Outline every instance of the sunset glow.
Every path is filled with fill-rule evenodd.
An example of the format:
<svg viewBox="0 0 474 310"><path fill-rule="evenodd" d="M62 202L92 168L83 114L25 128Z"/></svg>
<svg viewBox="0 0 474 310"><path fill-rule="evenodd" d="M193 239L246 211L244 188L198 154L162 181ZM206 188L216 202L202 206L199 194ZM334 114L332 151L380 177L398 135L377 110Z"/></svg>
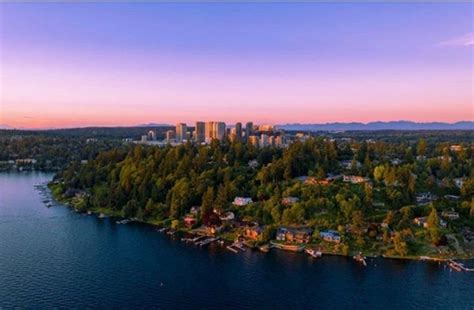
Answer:
<svg viewBox="0 0 474 310"><path fill-rule="evenodd" d="M122 3L106 4L11 4L1 4L0 124L26 128L97 126L124 126L148 123L172 123L219 119L229 122L252 120L257 123L314 123L388 120L438 121L453 122L473 119L472 4L419 4L408 7L404 4L284 4L175 4L145 3L134 5Z"/></svg>

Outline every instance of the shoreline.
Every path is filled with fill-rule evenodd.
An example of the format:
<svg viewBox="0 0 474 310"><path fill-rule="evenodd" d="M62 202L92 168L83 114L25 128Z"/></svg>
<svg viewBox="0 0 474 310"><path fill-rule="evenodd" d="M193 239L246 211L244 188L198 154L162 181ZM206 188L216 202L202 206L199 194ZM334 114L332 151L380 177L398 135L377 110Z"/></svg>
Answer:
<svg viewBox="0 0 474 310"><path fill-rule="evenodd" d="M474 256L462 257L463 256L441 257L434 257L422 255L416 255L398 256L379 254L381 255L366 254L362 253L368 258L375 259L403 260L408 261L437 262L442 262L446 263L452 260L474 261ZM107 216L119 220L125 220L120 214L107 209L89 209L82 211L76 211L77 213L88 212L92 212L92 215L98 217L101 213ZM165 228L164 221L158 221L160 222L153 221L141 220L136 218L132 221L144 225L148 225L154 228ZM75 209L73 205L71 205L70 201L54 196L50 188L49 189L49 182L46 186L50 193L52 198L63 207L67 207L71 209ZM321 252L325 255L338 256L350 258L360 252L358 251L349 252L349 254L345 255L341 253L322 250ZM188 229L179 228L175 229L175 233L186 234L194 234ZM217 235L214 237L217 237L228 242L234 241L221 235ZM314 246L317 244L309 243L303 245L303 249L307 246ZM254 249L258 249L258 246L248 247ZM289 251L282 249L278 249L284 251ZM272 244L270 240L268 244Z"/></svg>

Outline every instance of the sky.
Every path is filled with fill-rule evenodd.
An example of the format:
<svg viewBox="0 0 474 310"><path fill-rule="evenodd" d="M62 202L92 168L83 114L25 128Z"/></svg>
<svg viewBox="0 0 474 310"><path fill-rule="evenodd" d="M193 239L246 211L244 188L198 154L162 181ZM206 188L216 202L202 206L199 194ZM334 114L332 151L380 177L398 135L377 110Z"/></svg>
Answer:
<svg viewBox="0 0 474 310"><path fill-rule="evenodd" d="M409 120L421 122L474 120L473 61L474 50L473 3L229 3L139 3L0 3L0 124L21 128L45 128L99 126L126 126L149 123L168 123L222 120L228 123L252 121L256 123L311 123Z"/></svg>

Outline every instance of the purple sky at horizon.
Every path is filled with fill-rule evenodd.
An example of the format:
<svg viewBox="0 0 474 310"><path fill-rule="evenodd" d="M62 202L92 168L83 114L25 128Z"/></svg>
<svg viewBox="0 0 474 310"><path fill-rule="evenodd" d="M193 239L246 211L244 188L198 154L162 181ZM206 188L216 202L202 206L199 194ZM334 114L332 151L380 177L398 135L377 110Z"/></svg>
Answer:
<svg viewBox="0 0 474 310"><path fill-rule="evenodd" d="M133 125L147 123L168 123L216 120L264 123L294 123L359 122L400 120L453 122L474 119L473 74L473 56L474 40L472 3L331 3L252 3L203 4L189 3L71 3L67 4L51 3L1 3L0 11L0 124L26 128Z"/></svg>

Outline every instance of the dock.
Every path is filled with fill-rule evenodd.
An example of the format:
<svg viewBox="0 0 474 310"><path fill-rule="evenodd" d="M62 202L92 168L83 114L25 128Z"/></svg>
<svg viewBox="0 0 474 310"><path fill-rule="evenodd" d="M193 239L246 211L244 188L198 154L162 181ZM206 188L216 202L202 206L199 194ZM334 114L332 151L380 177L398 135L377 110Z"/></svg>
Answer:
<svg viewBox="0 0 474 310"><path fill-rule="evenodd" d="M463 272L474 272L474 268L469 268L465 267L463 263L456 262L453 260L448 260L448 266L452 269L459 272L465 271Z"/></svg>
<svg viewBox="0 0 474 310"><path fill-rule="evenodd" d="M209 239L205 239L195 244L198 245L201 247L202 247L211 243L219 239L217 238L207 238Z"/></svg>
<svg viewBox="0 0 474 310"><path fill-rule="evenodd" d="M226 248L231 251L235 253L238 253L239 252L238 249L234 248L232 245L228 245Z"/></svg>

